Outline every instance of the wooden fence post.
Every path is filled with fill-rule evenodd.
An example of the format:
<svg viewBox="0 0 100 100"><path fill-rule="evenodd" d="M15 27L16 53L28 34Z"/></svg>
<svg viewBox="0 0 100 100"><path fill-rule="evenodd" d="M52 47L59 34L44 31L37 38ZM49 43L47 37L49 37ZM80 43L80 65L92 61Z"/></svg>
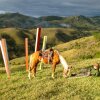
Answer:
<svg viewBox="0 0 100 100"><path fill-rule="evenodd" d="M28 38L25 38L25 55L26 67L26 71L28 71Z"/></svg>
<svg viewBox="0 0 100 100"><path fill-rule="evenodd" d="M39 50L40 48L40 38L41 32L41 28L37 28L36 39L35 48L35 52Z"/></svg>
<svg viewBox="0 0 100 100"><path fill-rule="evenodd" d="M42 50L43 52L46 48L47 40L47 36L44 36L43 41Z"/></svg>
<svg viewBox="0 0 100 100"><path fill-rule="evenodd" d="M9 65L9 61L7 49L6 41L7 40L3 39L0 41L0 45L3 58L4 62L7 75L8 78L10 78L10 74Z"/></svg>
<svg viewBox="0 0 100 100"><path fill-rule="evenodd" d="M42 51L44 51L46 49L47 37L48 36L44 36L43 40ZM41 61L39 70L43 69L42 68L43 63Z"/></svg>

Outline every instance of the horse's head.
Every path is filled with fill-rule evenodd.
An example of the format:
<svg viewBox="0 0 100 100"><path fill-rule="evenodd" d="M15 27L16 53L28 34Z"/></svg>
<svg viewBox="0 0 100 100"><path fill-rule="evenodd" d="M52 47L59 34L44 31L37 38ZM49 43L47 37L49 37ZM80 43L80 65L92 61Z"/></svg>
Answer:
<svg viewBox="0 0 100 100"><path fill-rule="evenodd" d="M64 69L63 73L63 77L68 77L70 73L70 71L72 67L70 66L68 66L68 69Z"/></svg>
<svg viewBox="0 0 100 100"><path fill-rule="evenodd" d="M69 76L70 71L71 67L72 66L69 66L63 56L59 54L60 61L63 66L64 70L63 73L63 77L65 77Z"/></svg>

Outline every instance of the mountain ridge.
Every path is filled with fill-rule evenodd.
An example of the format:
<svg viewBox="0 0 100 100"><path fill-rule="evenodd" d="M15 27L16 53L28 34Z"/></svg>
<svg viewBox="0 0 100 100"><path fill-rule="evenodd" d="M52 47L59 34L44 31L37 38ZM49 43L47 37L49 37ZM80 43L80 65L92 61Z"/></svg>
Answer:
<svg viewBox="0 0 100 100"><path fill-rule="evenodd" d="M25 15L18 13L6 13L4 14L0 14L0 28L7 28L11 27L18 28L34 28L38 27L49 28L53 28L51 27L55 28L60 27L67 28L71 27L69 28L85 29L95 29L99 27L100 25L100 16L88 17L80 15L81 16L71 16L67 17L55 16L45 16L39 17L37 18Z"/></svg>

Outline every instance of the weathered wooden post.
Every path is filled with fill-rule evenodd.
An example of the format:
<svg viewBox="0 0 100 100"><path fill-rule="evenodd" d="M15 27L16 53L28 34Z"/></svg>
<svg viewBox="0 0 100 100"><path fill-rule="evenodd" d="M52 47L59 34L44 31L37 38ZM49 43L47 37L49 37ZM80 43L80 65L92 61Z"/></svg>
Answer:
<svg viewBox="0 0 100 100"><path fill-rule="evenodd" d="M7 40L4 39L0 40L0 45L3 58L6 71L8 79L9 77L10 79L10 74L9 65L9 61L7 49L6 41Z"/></svg>
<svg viewBox="0 0 100 100"><path fill-rule="evenodd" d="M43 41L42 50L43 52L46 48L47 40L47 36L44 36ZM39 70L43 69L42 68L43 63L41 61Z"/></svg>
<svg viewBox="0 0 100 100"><path fill-rule="evenodd" d="M28 71L28 38L25 38L25 55L26 67L26 71Z"/></svg>
<svg viewBox="0 0 100 100"><path fill-rule="evenodd" d="M39 50L40 48L40 40L41 32L41 28L37 28L36 39L35 48L35 52Z"/></svg>
<svg viewBox="0 0 100 100"><path fill-rule="evenodd" d="M44 36L43 41L42 50L43 52L46 48L47 40L47 36Z"/></svg>

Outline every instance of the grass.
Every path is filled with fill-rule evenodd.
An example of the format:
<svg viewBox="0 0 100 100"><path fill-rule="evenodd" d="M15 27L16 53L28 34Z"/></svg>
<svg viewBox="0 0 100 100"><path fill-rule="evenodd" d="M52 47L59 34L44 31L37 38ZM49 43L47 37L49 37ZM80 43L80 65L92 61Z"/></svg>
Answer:
<svg viewBox="0 0 100 100"><path fill-rule="evenodd" d="M69 61L74 60L82 60L86 59L99 58L100 56L100 52L99 54L100 50L100 46L99 48L100 42L100 41L96 41L94 37L92 36L88 37L86 37L78 39L65 43L55 46L55 49L59 50L61 53L66 59L67 60Z"/></svg>
<svg viewBox="0 0 100 100"><path fill-rule="evenodd" d="M27 72L25 70L25 65L11 65L11 79L7 79L6 74L4 68L0 68L0 100L23 100L21 99L28 100L56 100L54 99L61 100L99 100L100 98L100 77L93 77L95 76L87 77L81 77L77 78L73 77L65 78L62 77L62 72L63 68L59 65L57 66L55 75L55 79L52 79L51 76L51 67L49 66L44 66L44 69L40 70L37 71L37 77L30 80L29 80L27 76ZM92 64L96 61L100 62L100 59L98 58L94 59L90 59L78 62L69 63L71 66L72 64L72 69L71 73L76 72L80 69L78 68L83 68L87 67ZM18 61L17 59L16 61Z"/></svg>
<svg viewBox="0 0 100 100"><path fill-rule="evenodd" d="M87 77L73 77L63 78L62 75L63 68L59 65L57 66L55 74L55 79L52 79L51 76L51 67L47 65L45 65L43 69L41 71L39 70L38 69L36 78L29 80L27 76L27 72L25 70L25 58L24 57L20 58L14 59L10 61L11 71L11 78L9 79L8 80L3 66L0 69L0 100L43 100L56 100L54 99L61 100L100 100L100 77L91 76ZM91 36L91 37L82 38L77 40L71 41L72 42L62 44L55 47L56 49L60 50L61 54L65 57L68 63L68 64L72 66L71 71L72 75L74 73L79 74L81 71L81 69L85 68L85 69L97 62L100 63L99 52L96 52L100 49L99 47L100 41L95 41L94 37ZM93 52L94 55L96 53L93 58L80 59L80 55L84 55L83 56L88 52L86 51L90 52L90 56Z"/></svg>

